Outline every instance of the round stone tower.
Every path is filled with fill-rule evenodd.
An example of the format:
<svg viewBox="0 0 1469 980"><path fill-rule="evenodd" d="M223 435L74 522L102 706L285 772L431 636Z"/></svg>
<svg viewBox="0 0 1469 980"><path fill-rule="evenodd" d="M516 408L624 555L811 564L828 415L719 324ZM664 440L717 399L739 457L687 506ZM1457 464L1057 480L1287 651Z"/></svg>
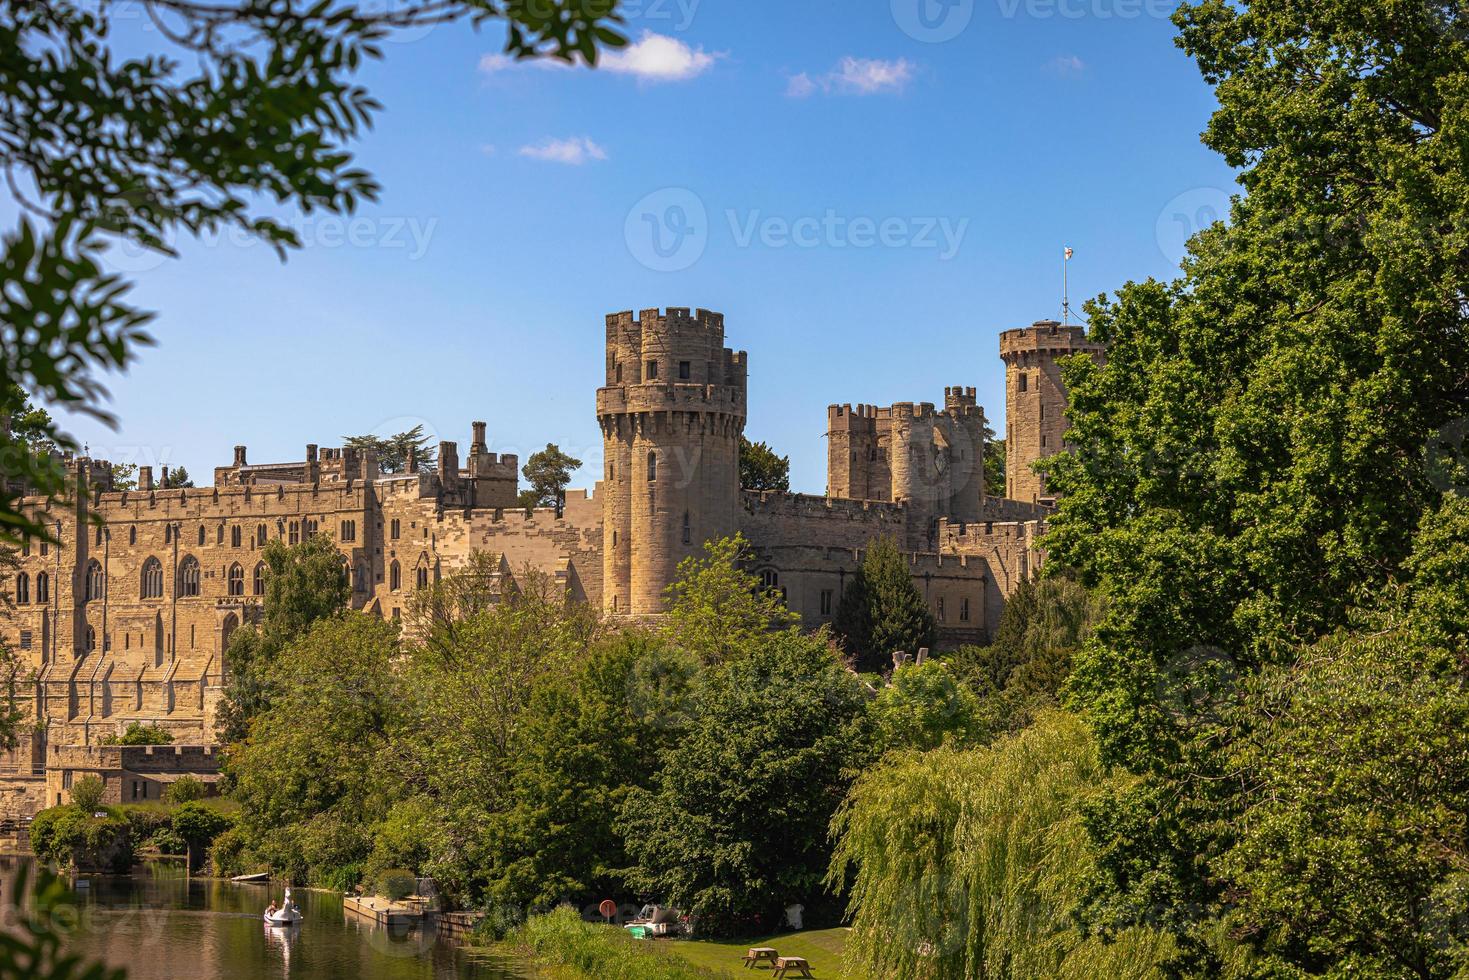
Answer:
<svg viewBox="0 0 1469 980"><path fill-rule="evenodd" d="M597 392L597 413L604 440L603 520L604 548L603 606L611 614L646 617L664 611L664 589L673 581L679 561L700 551L704 541L736 533L739 502L739 449L746 416L747 354L725 348L723 314L670 307L664 314L655 308L606 316L606 385Z"/></svg>
<svg viewBox="0 0 1469 980"><path fill-rule="evenodd" d="M1105 356L1105 347L1087 339L1084 328L1043 319L1028 327L1003 331L1000 335L1000 354L1006 366L1006 498L1035 503L1051 502L1053 498L1046 490L1044 477L1034 472L1033 464L1060 451L1064 447L1066 392L1061 377L1059 359L1085 352L1100 360Z"/></svg>

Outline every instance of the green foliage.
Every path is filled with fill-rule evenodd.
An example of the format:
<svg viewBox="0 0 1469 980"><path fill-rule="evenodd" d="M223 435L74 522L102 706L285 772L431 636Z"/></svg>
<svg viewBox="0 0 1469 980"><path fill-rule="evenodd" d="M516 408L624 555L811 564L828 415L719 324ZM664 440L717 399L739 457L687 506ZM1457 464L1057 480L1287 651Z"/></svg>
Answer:
<svg viewBox="0 0 1469 980"><path fill-rule="evenodd" d="M522 473L530 484L529 493L534 495L535 505L555 507L559 514L564 505L566 488L570 481L572 472L582 465L582 461L565 453L554 443L548 443L545 449L531 454L522 468Z"/></svg>
<svg viewBox="0 0 1469 980"><path fill-rule="evenodd" d="M981 708L978 698L958 680L942 661L929 660L920 665L908 664L895 670L888 684L880 689L871 707L878 745L885 749L905 748L923 751L943 745L962 746L980 740L986 732L980 719Z"/></svg>
<svg viewBox="0 0 1469 980"><path fill-rule="evenodd" d="M1153 914L1185 936L1231 900L1215 862L1239 828L1242 783L1229 772L1229 747L1261 719L1228 710L1241 679L1272 665L1287 666L1322 637L1353 625L1357 609L1376 605L1404 575L1415 530L1450 490L1464 490L1463 420L1469 415L1469 307L1469 190L1463 149L1469 139L1468 41L1462 5L1331 1L1308 5L1204 0L1179 9L1180 42L1219 97L1204 140L1239 171L1245 194L1234 201L1228 220L1194 237L1179 281L1134 283L1088 306L1092 336L1109 343L1105 366L1078 357L1065 364L1072 449L1048 460L1048 483L1062 498L1044 543L1052 559L1073 567L1109 604L1106 618L1076 659L1070 690L1094 723L1105 758L1147 777L1090 815L1107 878L1102 920ZM1330 972L1333 954L1323 953L1308 969Z"/></svg>
<svg viewBox="0 0 1469 980"><path fill-rule="evenodd" d="M343 828L382 818L401 784L394 774L397 751L393 743L404 725L403 682L393 663L397 650L395 627L373 617L354 614L321 619L299 640L284 648L265 671L273 693L270 707L251 721L248 738L231 749L229 768L242 809L240 819L245 836L282 871L299 880L315 880L318 873L365 859L367 831L345 832Z"/></svg>
<svg viewBox="0 0 1469 980"><path fill-rule="evenodd" d="M271 665L285 647L303 636L314 623L340 614L350 598L350 588L339 551L327 536L315 535L292 547L272 539L260 553L265 566L265 593L261 623L243 626L232 635L225 657L228 675L219 711L219 728L222 741L235 742L245 739L251 720L272 704Z"/></svg>
<svg viewBox="0 0 1469 980"><path fill-rule="evenodd" d="M130 722L121 736L115 735L106 736L99 740L99 744L108 745L165 745L173 743L173 736L166 729L156 725Z"/></svg>
<svg viewBox="0 0 1469 980"><path fill-rule="evenodd" d="M181 776L164 790L163 798L165 802L172 804L181 804L202 799L207 795L207 787L203 781L191 775L186 774Z"/></svg>
<svg viewBox="0 0 1469 980"><path fill-rule="evenodd" d="M113 19L127 17L133 8L108 4L30 3L8 4L0 32L0 157L21 221L0 240L0 376L6 380L0 413L18 413L17 383L47 402L112 423L97 374L126 368L149 339L143 328L151 316L128 303L129 282L101 270L100 253L111 243L174 256L174 237L231 229L268 243L282 254L301 243L290 225L265 211L267 202L312 212L347 213L378 195L378 186L344 148L368 127L379 104L350 79L365 60L378 58L391 30L458 19L505 22L509 55L595 64L599 48L624 45L616 2L588 5L577 0L433 2L377 11L369 4L324 0L318 4L168 3L143 43L112 44ZM42 412L29 432L0 431L0 540L46 535L46 529L18 509L20 488L57 500L68 492L64 469L31 447L39 441L74 450L77 444Z"/></svg>
<svg viewBox="0 0 1469 980"><path fill-rule="evenodd" d="M789 492L789 457L776 454L773 449L763 442L752 442L742 435L739 460L741 488L748 490Z"/></svg>
<svg viewBox="0 0 1469 980"><path fill-rule="evenodd" d="M49 808L38 813L32 822L30 831L32 851L38 858L67 868L124 872L131 866L133 853L131 825L126 817L109 811L100 811L73 803Z"/></svg>
<svg viewBox="0 0 1469 980"><path fill-rule="evenodd" d="M387 898L391 901L399 901L415 893L416 887L416 878L410 871L400 868L390 868L379 872L374 883L375 894Z"/></svg>
<svg viewBox="0 0 1469 980"><path fill-rule="evenodd" d="M165 826L157 829L144 840L143 847L157 850L160 854L171 855L182 855L188 853L188 842L171 827Z"/></svg>
<svg viewBox="0 0 1469 980"><path fill-rule="evenodd" d="M1462 658L1418 644L1401 624L1384 624L1373 632L1332 636L1304 653L1293 667L1269 668L1253 683L1246 702L1259 727L1231 749L1231 770L1246 788L1239 840L1221 864L1241 899L1233 915L1235 930L1259 937L1259 946L1278 961L1307 970L1329 962L1338 976L1451 978L1469 969L1469 881L1462 859L1469 805L1469 760L1464 732L1469 731L1469 696Z"/></svg>
<svg viewBox="0 0 1469 980"><path fill-rule="evenodd" d="M748 541L738 535L705 542L703 557L691 556L680 561L675 581L667 588L668 610L661 627L668 642L689 651L708 663L719 663L756 644L767 632L796 630L800 618L786 607L782 598L762 587L759 578L743 569L748 557Z"/></svg>
<svg viewBox="0 0 1469 980"><path fill-rule="evenodd" d="M580 906L619 891L633 859L617 829L618 811L631 790L651 787L661 751L674 747L687 723L687 714L699 681L700 663L689 655L666 647L653 636L632 631L601 641L567 672L547 677L533 694L523 720L522 748L515 754L510 803L497 820L496 842L489 895L500 905L548 909L565 900Z"/></svg>
<svg viewBox="0 0 1469 980"><path fill-rule="evenodd" d="M198 802L188 802L179 806L171 814L172 830L192 846L207 847L222 833L230 828L234 822L231 818Z"/></svg>
<svg viewBox="0 0 1469 980"><path fill-rule="evenodd" d="M1464 584L1469 578L1469 496L1445 495L1438 510L1425 513L1415 538L1412 552L1405 563L1405 571L1410 577L1406 596L1415 633L1420 642L1461 651L1469 649L1469 593Z"/></svg>
<svg viewBox="0 0 1469 980"><path fill-rule="evenodd" d="M985 445L983 462L986 491L988 495L1000 497L1005 496L1006 478L1006 441L1002 439L989 439Z"/></svg>
<svg viewBox="0 0 1469 980"><path fill-rule="evenodd" d="M572 908L563 906L547 914L532 916L509 936L512 943L532 953L538 963L560 967L570 971L570 976L590 980L698 980L722 975L685 963L660 950L656 944L634 940L619 927L584 922Z"/></svg>
<svg viewBox="0 0 1469 980"><path fill-rule="evenodd" d="M76 955L64 952L64 938L74 929L77 899L70 893L61 879L44 869L35 869L34 885L31 880L32 868L24 862L15 871L10 897L11 910L25 910L24 914L14 914L10 927L0 934L0 980L125 980L126 969L110 968L100 961L89 962Z"/></svg>
<svg viewBox="0 0 1469 980"><path fill-rule="evenodd" d="M72 801L82 810L88 812L95 811L101 804L105 789L102 779L94 775L86 775L75 781L70 793Z"/></svg>
<svg viewBox="0 0 1469 980"><path fill-rule="evenodd" d="M1074 575L1051 565L1042 579L1022 581L1007 601L992 643L986 647L963 646L944 658L959 679L980 698L979 725L988 736L1017 732L1029 725L1038 711L1057 705L1075 653L1102 618L1103 608L1099 600L1078 582Z"/></svg>
<svg viewBox="0 0 1469 980"><path fill-rule="evenodd" d="M389 474L407 472L408 462L411 458L419 468L428 469L436 464L437 452L432 446L430 437L424 433L423 425L419 424L410 429L385 438L370 434L344 437L343 445L360 451L373 450L380 471Z"/></svg>
<svg viewBox="0 0 1469 980"><path fill-rule="evenodd" d="M159 485L161 489L176 489L193 488L195 485L185 466L180 465L170 469L162 475Z"/></svg>
<svg viewBox="0 0 1469 980"><path fill-rule="evenodd" d="M907 564L894 541L881 537L870 543L860 566L843 591L836 610L833 627L845 651L853 658L856 669L865 672L883 671L891 667L893 652L902 651L914 656L920 647L932 646L935 635L935 621L912 581Z"/></svg>
<svg viewBox="0 0 1469 980"><path fill-rule="evenodd" d="M1093 859L1079 807L1108 781L1093 739L1079 718L1049 711L1030 729L985 749L895 753L860 777L831 826L838 841L827 880L834 889L849 880L852 929L846 945L847 973L859 976L920 976L937 980L989 977L1023 980L1061 977L1162 978L1159 965L1172 948L1166 935L1135 927L1106 939L1082 936L1074 917L1088 890Z"/></svg>
<svg viewBox="0 0 1469 980"><path fill-rule="evenodd" d="M710 671L693 707L689 728L675 746L660 754L661 767L651 790L633 788L620 809L618 828L636 865L627 877L631 886L696 915L700 931L712 935L752 933L760 923L775 923L784 907L797 901L812 909L822 900L821 882L829 855L825 827L847 788L851 773L869 759L865 690L836 660L823 638L784 632L761 638L746 651Z"/></svg>

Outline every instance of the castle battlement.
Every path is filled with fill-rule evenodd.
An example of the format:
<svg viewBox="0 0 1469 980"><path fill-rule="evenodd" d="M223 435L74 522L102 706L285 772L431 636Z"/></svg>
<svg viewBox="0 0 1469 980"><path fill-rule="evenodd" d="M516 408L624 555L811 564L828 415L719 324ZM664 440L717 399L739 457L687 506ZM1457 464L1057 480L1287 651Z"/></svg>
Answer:
<svg viewBox="0 0 1469 980"><path fill-rule="evenodd" d="M1011 358L1028 353L1043 353L1052 356L1063 356L1078 352L1101 353L1104 346L1088 339L1084 327L1076 325L1065 325L1053 320L1037 321L1030 326L1002 331L999 336L1001 357L1008 362Z"/></svg>

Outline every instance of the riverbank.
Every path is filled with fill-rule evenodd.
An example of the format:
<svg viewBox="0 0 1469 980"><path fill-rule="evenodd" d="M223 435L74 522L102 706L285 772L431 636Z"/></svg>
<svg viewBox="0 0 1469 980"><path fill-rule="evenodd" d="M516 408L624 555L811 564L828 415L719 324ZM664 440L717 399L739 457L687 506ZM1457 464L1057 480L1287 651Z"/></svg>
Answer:
<svg viewBox="0 0 1469 980"><path fill-rule="evenodd" d="M494 950L553 980L701 980L747 976L740 972L747 949L762 945L777 949L781 955L804 957L823 980L845 980L840 965L849 928L804 931L731 942L700 940L635 940L621 929L583 921L573 910L563 909L531 919Z"/></svg>

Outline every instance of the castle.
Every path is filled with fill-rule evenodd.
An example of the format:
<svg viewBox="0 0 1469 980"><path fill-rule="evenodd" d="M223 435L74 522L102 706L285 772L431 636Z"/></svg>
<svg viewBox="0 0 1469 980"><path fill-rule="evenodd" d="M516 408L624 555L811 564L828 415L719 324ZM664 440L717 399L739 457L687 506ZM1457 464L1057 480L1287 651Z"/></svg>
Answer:
<svg viewBox="0 0 1469 980"><path fill-rule="evenodd" d="M985 418L973 388L946 387L943 402L829 406L827 496L740 490L738 456L747 413L747 353L726 348L722 314L669 307L607 316L605 377L595 399L606 467L593 492L570 491L562 510L518 508L518 458L487 451L485 422L476 422L463 467L456 443L440 442L436 467L383 474L373 453L308 445L300 462L251 464L242 445L206 488L158 489L149 467L140 467L137 489L114 490L110 464L85 458L71 460L78 490L65 508L26 498L61 544L30 543L7 585L11 604L0 635L18 659L11 697L28 719L15 748L0 756L0 815L28 813L62 800L76 776L102 774L111 800L152 797L178 767L207 773L216 766L211 745L231 633L257 614L265 586L260 551L271 539L295 543L317 532L333 535L350 581L352 608L398 619L410 594L463 566L475 551L489 554L505 588L527 569L536 569L575 599L598 605L608 617L654 617L682 559L700 553L704 541L739 532L751 543L751 569L812 627L829 621L864 548L878 536L895 538L937 622L942 647L987 640L1008 596L1042 559L1035 545L1051 501L1033 463L1063 448L1065 396L1057 361L1076 352L1104 356L1079 327L1044 321L999 335L1007 379L1006 486L1002 495L984 486ZM132 751L137 760L96 744L133 722L160 725L180 744Z"/></svg>

